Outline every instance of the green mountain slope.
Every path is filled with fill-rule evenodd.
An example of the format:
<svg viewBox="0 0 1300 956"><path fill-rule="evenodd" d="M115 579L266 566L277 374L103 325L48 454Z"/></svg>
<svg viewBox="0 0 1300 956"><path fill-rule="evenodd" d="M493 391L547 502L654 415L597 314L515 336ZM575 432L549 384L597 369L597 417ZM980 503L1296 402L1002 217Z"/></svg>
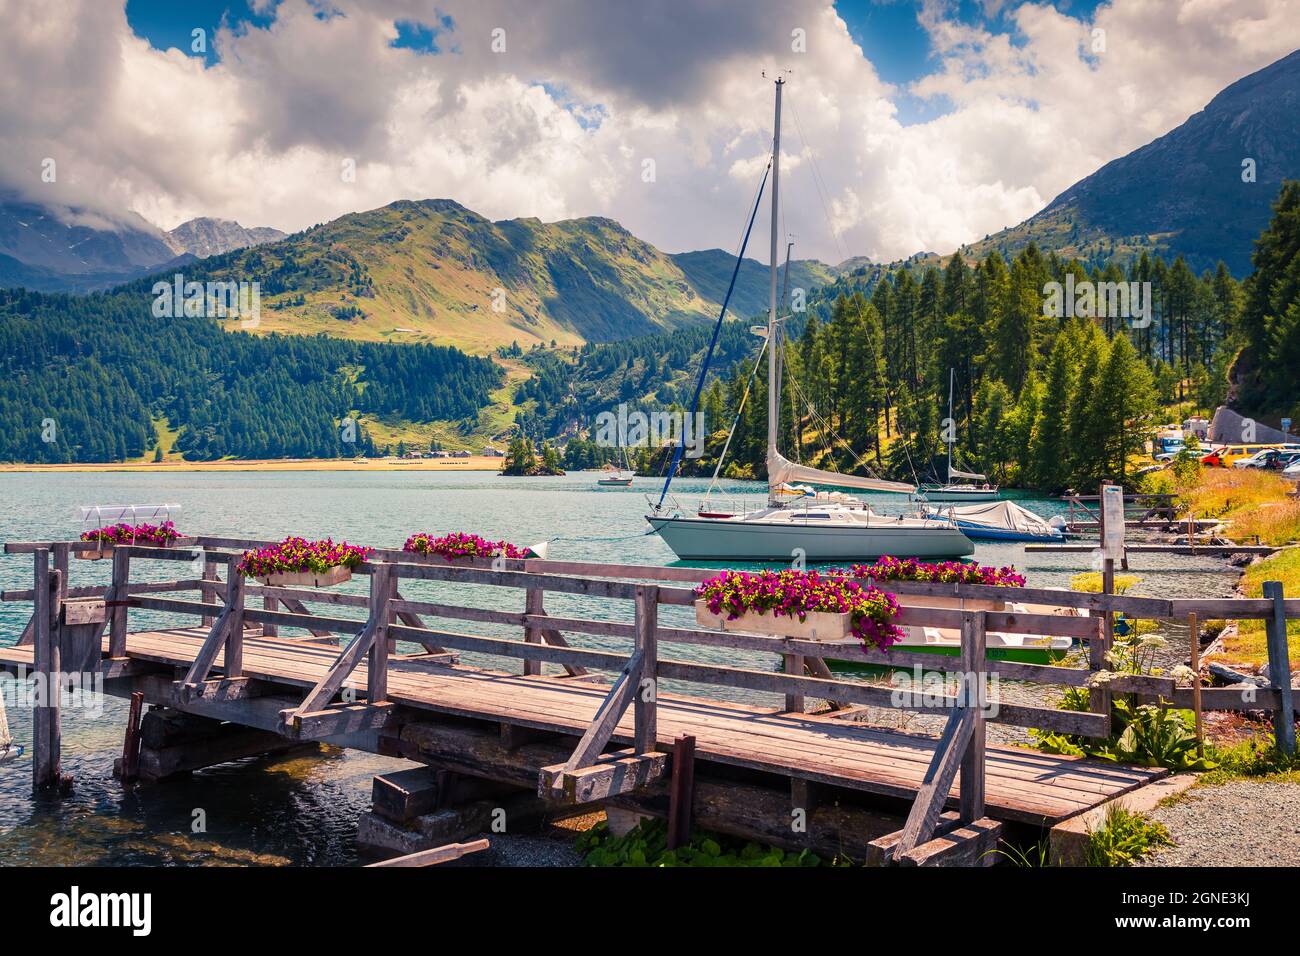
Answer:
<svg viewBox="0 0 1300 956"><path fill-rule="evenodd" d="M570 345L625 339L709 321L716 316L734 258L720 250L669 256L609 219L592 217L549 223L530 218L493 222L450 200L400 201L375 210L347 215L279 241L209 259L185 269L186 278L261 282L263 330L377 341L434 342L481 353L513 343ZM742 315L764 309L768 296L765 266L746 260L732 310ZM793 265L791 283L815 284L832 275L830 267L813 261Z"/></svg>
<svg viewBox="0 0 1300 956"><path fill-rule="evenodd" d="M1300 50L1226 87L1201 111L1164 136L1108 164L1065 191L1033 218L972 245L966 252L975 259L995 250L1014 254L1032 241L1042 248L1095 265L1111 259L1124 262L1145 250L1172 259L1181 254L1195 272L1214 267L1221 258L1238 277L1249 273L1253 242L1266 225L1283 179L1300 177ZM1253 181L1243 175L1245 160L1253 161Z"/></svg>

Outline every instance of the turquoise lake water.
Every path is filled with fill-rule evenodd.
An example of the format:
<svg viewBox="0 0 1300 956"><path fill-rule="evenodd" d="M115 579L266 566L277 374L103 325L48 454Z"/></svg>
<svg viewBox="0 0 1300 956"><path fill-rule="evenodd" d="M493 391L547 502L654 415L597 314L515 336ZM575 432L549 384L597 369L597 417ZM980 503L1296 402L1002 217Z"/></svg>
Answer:
<svg viewBox="0 0 1300 956"><path fill-rule="evenodd" d="M631 488L597 488L592 472L553 478L507 479L490 473L242 472L171 474L113 473L0 474L0 541L70 539L80 532L79 506L173 503L184 507L176 522L181 532L269 539L298 534L396 549L414 531L471 531L523 545L547 540L553 559L660 565L676 562L659 537L645 535L646 494L657 497L661 482L640 477ZM275 760L248 760L205 771L188 781L125 789L111 777L112 759L120 752L127 705L108 697L92 707L64 710L63 767L77 779L72 798L48 803L32 798L30 756L0 765L0 864L148 865L218 863L353 864L356 819L368 808L372 774L405 764L351 751ZM1220 560L1144 554L1133 559L1131 570L1141 578L1131 593L1167 596L1228 596L1237 576ZM1073 574L1091 567L1089 554L1029 555L1017 544L978 544L975 559L984 564L1015 565L1034 585L1067 587ZM411 582L402 584L404 597L523 610L518 591ZM546 609L552 614L631 620L629 604L550 594ZM695 646L666 645L663 655L772 669L773 657ZM0 556L0 588L31 587L30 556ZM0 645L15 643L30 613L30 604L0 604ZM15 706L12 683L3 682L11 729L18 744L30 743L31 711ZM72 562L71 586L106 583L111 562ZM714 496L764 500L765 488L757 483L723 482ZM672 492L685 507L694 507L708 482L680 479ZM866 495L878 512L894 514L911 508L902 496ZM176 565L162 562L141 567L139 579L176 577ZM1020 503L1045 516L1065 510L1058 500L1020 499ZM176 622L175 618L133 610L131 628ZM660 616L666 625L691 621L689 608L664 608ZM570 636L575 645L626 649L620 641ZM488 625L442 622L471 633L511 633ZM519 663L463 654L465 661L515 669ZM206 818L206 833L192 833L197 810ZM731 699L776 700L738 691ZM352 581L344 589L362 592L364 581Z"/></svg>

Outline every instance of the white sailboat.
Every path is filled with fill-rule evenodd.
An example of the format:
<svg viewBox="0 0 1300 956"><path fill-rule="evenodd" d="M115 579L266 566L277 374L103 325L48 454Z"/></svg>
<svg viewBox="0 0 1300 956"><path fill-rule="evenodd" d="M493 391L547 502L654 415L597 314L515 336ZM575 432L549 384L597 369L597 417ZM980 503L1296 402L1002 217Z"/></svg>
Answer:
<svg viewBox="0 0 1300 956"><path fill-rule="evenodd" d="M985 475L956 469L952 465L952 441L947 441L947 481L943 484L924 484L919 487L920 495L927 501L974 502L993 501L998 499L999 489L996 484L989 484ZM950 388L948 408L948 421L952 422L954 376L954 370L950 368ZM955 479L965 479L968 483L959 482Z"/></svg>
<svg viewBox="0 0 1300 956"><path fill-rule="evenodd" d="M788 560L801 554L808 561L866 560L886 555L913 557L958 557L972 554L975 546L947 517L879 516L866 504L849 496L816 494L790 498L787 490L795 483L910 494L917 490L911 485L825 471L788 461L777 448L780 385L777 311L779 179L782 77L775 80L775 114L772 161L770 279L770 302L767 328L768 394L766 459L769 493L768 507L740 514L723 514L703 507L696 515L655 507L646 520L681 560Z"/></svg>
<svg viewBox="0 0 1300 956"><path fill-rule="evenodd" d="M626 487L631 485L635 475L631 468L627 457L626 448L620 446L622 462L621 467L616 470L607 465L608 470L597 480L597 486L616 487Z"/></svg>

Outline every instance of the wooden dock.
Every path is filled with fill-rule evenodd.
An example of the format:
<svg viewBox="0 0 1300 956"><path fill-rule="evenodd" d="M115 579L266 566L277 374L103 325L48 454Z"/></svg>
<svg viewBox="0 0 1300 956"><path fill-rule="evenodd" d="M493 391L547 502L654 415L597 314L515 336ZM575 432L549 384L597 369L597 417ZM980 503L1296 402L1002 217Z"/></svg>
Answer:
<svg viewBox="0 0 1300 956"><path fill-rule="evenodd" d="M1265 617L1272 632L1300 613L1300 602L1282 599L1183 602L1059 591L895 582L905 623L961 629L961 657L944 659L900 650L866 652L854 641L805 640L662 624L659 608L693 606L693 585L712 571L532 560L463 563L383 550L353 571L369 578L369 594L251 584L233 571L242 551L266 542L201 537L193 548L116 547L108 588L69 586L71 542L8 543L5 550L32 558L34 587L2 596L35 605L18 645L0 648L0 667L52 683L82 673L102 678L104 692L134 700L122 770L152 779L286 746L322 742L410 759L430 769L425 783L376 779L376 818L367 825L405 854L477 834L487 810L507 803L518 815L561 815L594 803L768 842L890 863L964 862L989 866L1003 825L1049 827L1160 777L1166 772L986 745L985 726L993 722L1095 736L1110 734L1109 694L1127 692L1185 702L1191 691L1159 676L1123 675L1092 691L1098 709L1081 713L1000 701L992 677L1086 687L1109 645L1105 614L1122 611L1132 617ZM986 631L1070 636L1092 647L1086 668L985 660ZM960 686L915 696L892 687L836 678L825 662L836 659L951 670ZM36 706L33 776L38 789L61 785L59 699L51 693ZM406 599L398 590L415 582L456 585L457 595L504 587L522 597L520 610ZM868 707L936 714L946 719L939 738L854 721ZM675 659L670 650L679 644L769 654L780 670ZM1261 688L1242 709L1274 708L1280 741L1293 746L1291 687ZM133 582L131 569L145 562L198 562L203 576ZM734 703L707 697L710 685L783 697L785 706ZM547 593L579 598L591 616L567 618L546 613ZM132 611L160 612L182 620L179 627L129 628ZM1077 616L1009 611L1007 601L1075 606ZM522 631L522 639L457 630L466 621ZM457 656L481 655L492 663L472 667ZM632 621L608 606L630 601ZM599 647L571 644L581 636L600 637ZM137 702L153 707L138 727Z"/></svg>
<svg viewBox="0 0 1300 956"><path fill-rule="evenodd" d="M703 698L662 694L658 701L658 745L666 754L679 736L694 736L697 760L743 767L900 798L914 797L935 751L935 738L880 729L839 719L787 713ZM610 688L585 680L501 673L472 667L394 658L389 665L389 701L412 711L461 716L576 737L589 727ZM994 817L1047 826L1161 776L1162 772L1057 757L1020 748L988 748L986 804ZM331 646L284 639L245 637L244 675L277 688L310 688L319 683L338 654ZM180 628L129 634L126 659L188 669L203 645L206 629ZM10 667L33 666L31 647L0 648L0 663ZM610 738L617 744L631 745L634 735L632 714L625 714ZM346 684L363 693L369 676L363 662Z"/></svg>

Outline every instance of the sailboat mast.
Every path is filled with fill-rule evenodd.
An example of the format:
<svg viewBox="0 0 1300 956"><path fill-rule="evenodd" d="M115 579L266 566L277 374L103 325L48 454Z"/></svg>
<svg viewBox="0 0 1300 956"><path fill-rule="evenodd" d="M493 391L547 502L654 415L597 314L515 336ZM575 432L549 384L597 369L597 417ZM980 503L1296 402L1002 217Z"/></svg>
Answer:
<svg viewBox="0 0 1300 956"><path fill-rule="evenodd" d="M771 207L770 264L770 298L768 332L768 422L767 462L773 462L777 453L777 441L779 414L779 391L777 375L777 349L776 340L777 318L779 195L779 160L781 121L781 100L784 81L779 75L775 82L775 110L773 144L772 188L770 197Z"/></svg>
<svg viewBox="0 0 1300 956"><path fill-rule="evenodd" d="M952 430L954 425L952 416L953 412L954 369L950 367L950 385L948 409L948 418L947 429ZM952 466L951 468L953 440L955 436L952 431L949 431L949 439L947 442L947 480L950 484L952 480Z"/></svg>

